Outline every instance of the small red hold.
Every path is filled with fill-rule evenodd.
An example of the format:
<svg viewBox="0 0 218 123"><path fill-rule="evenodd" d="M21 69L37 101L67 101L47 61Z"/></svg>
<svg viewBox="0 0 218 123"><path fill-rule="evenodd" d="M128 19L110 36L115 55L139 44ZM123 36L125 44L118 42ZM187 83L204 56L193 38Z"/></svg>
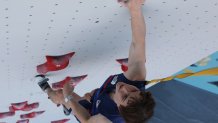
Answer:
<svg viewBox="0 0 218 123"><path fill-rule="evenodd" d="M46 59L48 61L43 64L37 66L37 71L39 74L43 74L44 75L48 72L52 71L56 71L61 70L65 68L69 65L69 61L71 57L75 54L75 52L71 52L69 53L64 55L58 56L48 56L47 54Z"/></svg>
<svg viewBox="0 0 218 123"><path fill-rule="evenodd" d="M29 123L29 119L24 119L26 120L19 120L15 123Z"/></svg>
<svg viewBox="0 0 218 123"><path fill-rule="evenodd" d="M124 65L121 65L121 68L123 72L126 72L128 69L128 67Z"/></svg>
<svg viewBox="0 0 218 123"><path fill-rule="evenodd" d="M123 58L125 59L117 59L115 60L121 64L121 68L123 72L126 72L128 69L128 58Z"/></svg>
<svg viewBox="0 0 218 123"><path fill-rule="evenodd" d="M43 74L44 75L49 71L47 66L47 62L43 64L37 66L37 71L39 74Z"/></svg>
<svg viewBox="0 0 218 123"><path fill-rule="evenodd" d="M11 106L9 106L9 111L11 112L15 112L15 109Z"/></svg>
<svg viewBox="0 0 218 123"><path fill-rule="evenodd" d="M51 121L51 123L65 123L71 119L63 119L61 120Z"/></svg>
<svg viewBox="0 0 218 123"><path fill-rule="evenodd" d="M35 111L27 114L24 114L20 115L20 118L23 119L30 118L34 118L41 114L45 112L46 111L41 111L35 112Z"/></svg>
<svg viewBox="0 0 218 123"><path fill-rule="evenodd" d="M39 103L38 102L30 104L26 104L27 102L26 100L25 102L19 103L14 103L10 104L13 105L9 107L9 111L14 112L19 110L26 111L30 111L31 110L39 107Z"/></svg>
<svg viewBox="0 0 218 123"><path fill-rule="evenodd" d="M83 76L70 77L71 78L70 85L75 87L76 85L80 83L83 79L84 79L89 75L81 75Z"/></svg>
<svg viewBox="0 0 218 123"><path fill-rule="evenodd" d="M9 107L9 110L11 111L15 110L14 111L18 110L22 110L27 104L27 101L23 101L25 102L13 103L11 103L11 107Z"/></svg>
<svg viewBox="0 0 218 123"><path fill-rule="evenodd" d="M5 117L10 117L15 115L15 112L10 112L12 111L8 112L1 112L0 115L0 119L7 118Z"/></svg>
<svg viewBox="0 0 218 123"><path fill-rule="evenodd" d="M39 107L39 103L37 101L36 103L28 104L21 110L23 111L30 111Z"/></svg>
<svg viewBox="0 0 218 123"><path fill-rule="evenodd" d="M68 82L70 82L70 85L75 87L78 83L80 83L83 79L87 77L87 75L81 75L83 76L69 77L70 76L67 77L63 80L59 82L53 83L52 84L52 88L55 89L59 89L63 88L64 84Z"/></svg>
<svg viewBox="0 0 218 123"><path fill-rule="evenodd" d="M117 62L123 65L126 65L127 67L128 62L128 58L125 58L121 59L116 59Z"/></svg>
<svg viewBox="0 0 218 123"><path fill-rule="evenodd" d="M71 78L70 77L66 77L65 79L59 82L53 83L52 84L52 88L55 89L59 89L63 88L64 84L71 80Z"/></svg>

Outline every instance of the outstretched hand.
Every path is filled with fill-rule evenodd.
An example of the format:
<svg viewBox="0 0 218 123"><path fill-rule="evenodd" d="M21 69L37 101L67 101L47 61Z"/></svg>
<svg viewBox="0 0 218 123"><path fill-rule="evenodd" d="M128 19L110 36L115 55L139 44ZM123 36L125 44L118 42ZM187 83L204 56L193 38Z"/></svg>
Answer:
<svg viewBox="0 0 218 123"><path fill-rule="evenodd" d="M118 0L119 3L122 3L120 4L126 7L131 10L132 9L136 8L140 8L143 3L144 5L145 0Z"/></svg>

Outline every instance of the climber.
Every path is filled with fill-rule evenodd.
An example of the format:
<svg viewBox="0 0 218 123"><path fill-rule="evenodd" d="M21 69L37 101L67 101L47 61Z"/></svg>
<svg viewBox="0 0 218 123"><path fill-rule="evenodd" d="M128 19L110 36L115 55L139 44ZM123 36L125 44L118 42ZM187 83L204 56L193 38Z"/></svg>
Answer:
<svg viewBox="0 0 218 123"><path fill-rule="evenodd" d="M143 123L152 117L155 105L155 101L152 97L151 93L145 90L146 80L145 81L146 76L145 61L146 61L145 50L146 44L145 40L146 28L142 9L142 5L145 0L131 0L125 1L119 0L121 4L128 8L131 18L132 36L132 40L129 51L128 64L128 69L126 72L109 76L100 88L95 89L90 93L85 94L84 97L81 97L74 92L73 93L74 88L68 83L64 85L63 90L54 91L52 90L47 91L50 98L53 103L65 105L67 108L71 108L74 114L78 120L82 123L111 123L109 122L118 123Z"/></svg>

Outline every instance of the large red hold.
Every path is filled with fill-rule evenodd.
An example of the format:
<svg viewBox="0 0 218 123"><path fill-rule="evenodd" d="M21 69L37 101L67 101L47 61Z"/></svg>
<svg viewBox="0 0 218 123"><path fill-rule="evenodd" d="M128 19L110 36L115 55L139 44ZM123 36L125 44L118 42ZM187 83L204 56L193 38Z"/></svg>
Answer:
<svg viewBox="0 0 218 123"><path fill-rule="evenodd" d="M128 58L123 58L125 59L117 59L115 60L121 64L121 68L123 72L126 72L128 69Z"/></svg>
<svg viewBox="0 0 218 123"><path fill-rule="evenodd" d="M15 123L29 123L29 119L24 119L26 120L19 120Z"/></svg>
<svg viewBox="0 0 218 123"><path fill-rule="evenodd" d="M63 119L61 120L51 121L51 123L65 123L71 119Z"/></svg>
<svg viewBox="0 0 218 123"><path fill-rule="evenodd" d="M48 72L52 71L56 71L61 70L67 67L69 63L70 58L75 54L75 52L71 52L69 53L64 55L58 56L48 56L47 54L46 59L48 61L43 64L37 66L37 71L39 74L43 74L44 75Z"/></svg>
<svg viewBox="0 0 218 123"><path fill-rule="evenodd" d="M34 118L38 116L39 115L40 115L46 111L42 111L34 112L36 111L29 113L28 114L24 114L20 115L20 117L21 119Z"/></svg>
<svg viewBox="0 0 218 123"><path fill-rule="evenodd" d="M75 86L79 83L85 78L88 76L86 75L81 75L83 76L69 77L70 76L67 77L63 80L59 82L53 83L52 84L52 88L55 89L59 89L63 88L64 84L68 82L70 82L71 87L72 86Z"/></svg>
<svg viewBox="0 0 218 123"><path fill-rule="evenodd" d="M15 115L15 112L10 112L12 111L8 112L1 112L0 115L0 119L7 118L5 117L10 117Z"/></svg>

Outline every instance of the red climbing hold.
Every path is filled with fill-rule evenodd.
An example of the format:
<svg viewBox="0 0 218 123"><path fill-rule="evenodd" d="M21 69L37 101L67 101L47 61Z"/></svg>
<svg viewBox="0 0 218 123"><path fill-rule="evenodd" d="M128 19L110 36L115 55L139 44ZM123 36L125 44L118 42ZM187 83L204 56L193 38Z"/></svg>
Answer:
<svg viewBox="0 0 218 123"><path fill-rule="evenodd" d="M9 110L11 111L15 110L14 111L18 110L22 110L27 104L27 101L23 101L25 102L13 103L11 103L11 107L9 107Z"/></svg>
<svg viewBox="0 0 218 123"><path fill-rule="evenodd" d="M37 71L39 74L43 74L44 75L48 72L52 71L56 71L61 70L67 67L69 63L70 58L76 53L74 52L69 53L64 55L58 56L48 56L47 54L46 58L47 62L43 64L37 66Z"/></svg>
<svg viewBox="0 0 218 123"><path fill-rule="evenodd" d="M29 119L24 119L26 120L19 120L15 123L29 123Z"/></svg>
<svg viewBox="0 0 218 123"><path fill-rule="evenodd" d="M39 103L37 101L36 103L28 104L21 110L23 111L30 111L39 107Z"/></svg>
<svg viewBox="0 0 218 123"><path fill-rule="evenodd" d="M15 112L10 112L12 111L8 112L1 112L0 115L0 119L7 118L5 117L10 117L15 115Z"/></svg>
<svg viewBox="0 0 218 123"><path fill-rule="evenodd" d="M15 109L11 106L9 106L9 111L11 112L15 112Z"/></svg>
<svg viewBox="0 0 218 123"><path fill-rule="evenodd" d="M39 103L37 102L31 104L27 104L27 101L23 102L17 103L11 103L12 106L9 107L9 111L14 112L19 110L24 111L30 111L31 110L39 107Z"/></svg>
<svg viewBox="0 0 218 123"><path fill-rule="evenodd" d="M69 77L70 76L67 77L63 80L59 82L53 83L52 84L52 88L55 89L59 89L63 88L64 84L68 82L70 82L71 87L72 86L75 86L79 83L85 78L88 76L86 75L81 75L83 76Z"/></svg>
<svg viewBox="0 0 218 123"><path fill-rule="evenodd" d="M71 119L63 119L61 120L51 121L51 123L65 123Z"/></svg>
<svg viewBox="0 0 218 123"><path fill-rule="evenodd" d="M121 64L121 68L123 72L126 72L128 69L128 65L127 67L128 63L128 58L123 58L125 59L117 59L116 61L120 63Z"/></svg>
<svg viewBox="0 0 218 123"><path fill-rule="evenodd" d="M30 118L34 118L38 116L39 115L40 115L46 111L41 111L35 112L35 111L27 114L24 114L20 115L20 118L23 119Z"/></svg>
<svg viewBox="0 0 218 123"><path fill-rule="evenodd" d="M121 65L121 68L123 72L126 72L128 69L128 67L124 65Z"/></svg>

